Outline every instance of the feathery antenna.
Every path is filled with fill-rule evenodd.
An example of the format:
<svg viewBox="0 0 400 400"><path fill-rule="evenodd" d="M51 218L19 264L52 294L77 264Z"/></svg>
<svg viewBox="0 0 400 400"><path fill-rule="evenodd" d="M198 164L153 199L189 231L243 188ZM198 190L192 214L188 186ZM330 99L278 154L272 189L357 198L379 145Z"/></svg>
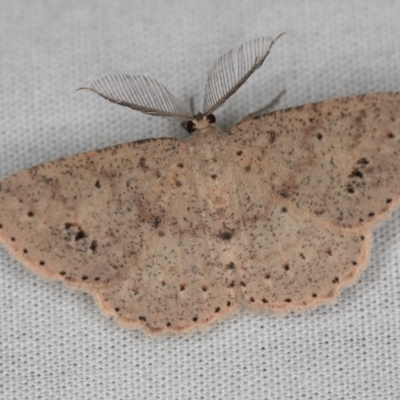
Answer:
<svg viewBox="0 0 400 400"><path fill-rule="evenodd" d="M214 64L209 72L206 84L204 101L203 106L203 115L209 115L217 109L243 85L246 81L263 63L274 44L284 33L282 33L274 39L266 37L255 39L240 46L234 56L232 50L220 57Z"/></svg>
<svg viewBox="0 0 400 400"><path fill-rule="evenodd" d="M111 102L137 110L146 114L163 117L169 119L181 121L187 121L193 119L193 115L187 106L169 92L164 86L153 79L142 76L115 75L100 78L90 83L88 87L79 88L78 90L85 89L92 91Z"/></svg>

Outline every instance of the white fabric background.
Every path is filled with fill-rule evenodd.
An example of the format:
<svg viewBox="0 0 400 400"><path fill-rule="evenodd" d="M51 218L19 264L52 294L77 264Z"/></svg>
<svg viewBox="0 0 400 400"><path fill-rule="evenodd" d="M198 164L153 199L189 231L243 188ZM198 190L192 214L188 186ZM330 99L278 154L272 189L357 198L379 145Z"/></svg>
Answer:
<svg viewBox="0 0 400 400"><path fill-rule="evenodd" d="M76 88L104 74L120 73L143 74L157 79L182 100L187 101L193 95L200 106L207 71L218 56L252 38L288 32L276 45L262 68L249 81L216 115L224 129L267 103L282 90L287 89L277 108L284 108L325 99L375 91L400 91L400 1L238 0L225 1L135 0L94 1L0 0L0 177L59 157L147 137L186 135L177 125L114 105L88 92L75 92ZM379 399L400 399L400 211L375 232L371 261L355 286L345 290L334 305L323 306L311 312L283 317L267 314L242 313L212 326L209 330L185 336L150 337L139 331L126 331L101 315L89 294L71 291L60 284L45 282L14 260L0 246L0 399Z"/></svg>

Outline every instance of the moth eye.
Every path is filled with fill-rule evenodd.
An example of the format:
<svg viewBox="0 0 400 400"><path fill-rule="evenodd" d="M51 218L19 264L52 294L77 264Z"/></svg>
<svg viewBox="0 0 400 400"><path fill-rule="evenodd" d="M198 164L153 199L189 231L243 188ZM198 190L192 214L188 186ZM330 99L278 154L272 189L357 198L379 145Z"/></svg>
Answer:
<svg viewBox="0 0 400 400"><path fill-rule="evenodd" d="M190 133L192 133L196 131L196 126L194 122L193 121L189 121L186 126L186 130Z"/></svg>
<svg viewBox="0 0 400 400"><path fill-rule="evenodd" d="M213 114L209 114L206 118L207 121L211 124L215 123L216 122L216 118Z"/></svg>

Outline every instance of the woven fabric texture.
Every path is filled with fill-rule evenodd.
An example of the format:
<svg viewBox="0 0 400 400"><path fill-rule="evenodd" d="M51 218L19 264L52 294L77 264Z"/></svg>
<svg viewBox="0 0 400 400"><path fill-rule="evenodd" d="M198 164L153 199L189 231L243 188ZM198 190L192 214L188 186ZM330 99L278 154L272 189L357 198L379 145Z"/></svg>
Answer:
<svg viewBox="0 0 400 400"><path fill-rule="evenodd" d="M377 91L400 91L400 2L386 0L374 1L263 0L231 1L136 0L96 1L0 0L0 177L56 158L143 138L169 136L184 138L186 133L176 124L116 106L88 92L75 92L77 88L102 75L118 73L141 74L160 80L175 96L188 103L192 96L196 106L200 109L207 70L220 55L252 38L286 32L273 49L264 65L216 114L220 125L226 129L247 114L264 106L285 88L285 93L276 108L286 108L325 99ZM343 291L337 302L305 313L283 316L242 312L203 331L183 336L150 337L142 332L125 330L101 315L90 295L68 289L59 283L49 283L29 271L0 246L0 399L307 399L400 399L400 211L375 230L370 264L355 285Z"/></svg>

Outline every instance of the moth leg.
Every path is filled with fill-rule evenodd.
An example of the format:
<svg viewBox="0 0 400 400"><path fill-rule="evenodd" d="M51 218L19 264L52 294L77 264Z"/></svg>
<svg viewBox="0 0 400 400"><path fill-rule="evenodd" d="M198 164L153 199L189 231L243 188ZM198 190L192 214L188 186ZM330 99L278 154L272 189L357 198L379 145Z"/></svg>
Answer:
<svg viewBox="0 0 400 400"><path fill-rule="evenodd" d="M243 118L240 122L242 122L251 118L257 117L265 114L277 104L280 100L282 96L286 93L286 89L283 89L276 97L272 99L269 103L258 110L250 114Z"/></svg>

